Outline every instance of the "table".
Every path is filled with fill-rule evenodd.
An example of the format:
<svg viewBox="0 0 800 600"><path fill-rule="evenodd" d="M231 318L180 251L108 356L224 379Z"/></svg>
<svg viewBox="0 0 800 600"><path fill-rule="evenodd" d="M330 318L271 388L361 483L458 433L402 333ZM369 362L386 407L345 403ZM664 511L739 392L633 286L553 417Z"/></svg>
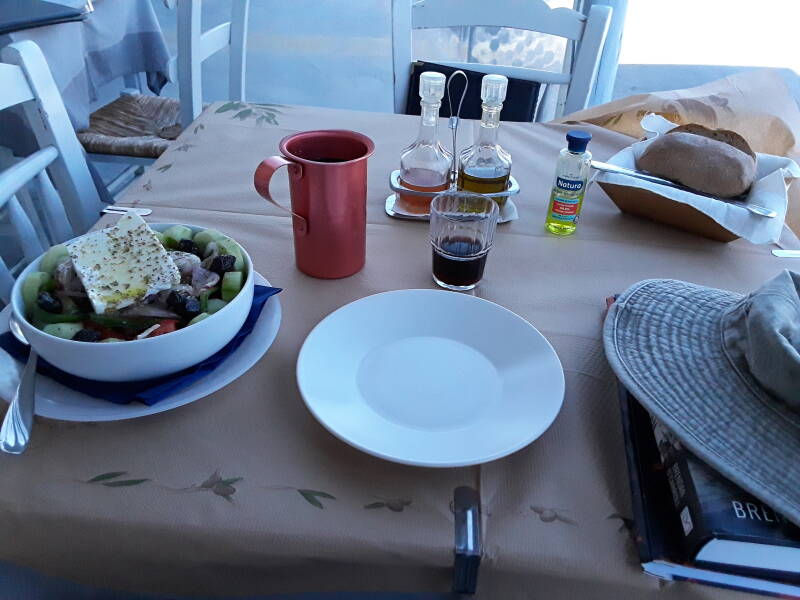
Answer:
<svg viewBox="0 0 800 600"><path fill-rule="evenodd" d="M521 219L499 227L484 281L474 294L513 309L540 329L554 346L565 368L567 391L563 409L551 428L532 445L505 459L470 468L435 470L396 465L361 453L329 435L306 410L293 376L297 353L306 335L324 316L348 302L372 293L401 288L433 288L426 224L391 220L382 211L390 173L417 128L415 117L301 107L277 107L276 125L256 118L269 108L218 103L211 105L125 194L120 203L153 208L151 220L212 226L234 235L250 252L257 269L283 290L283 325L273 348L252 370L222 391L178 410L134 421L100 424L38 423L30 450L22 457L0 456L0 559L94 585L148 592L210 594L243 594L337 590L448 591L451 579L453 520L449 505L455 486L466 484L479 488L484 508L485 557L481 569L478 598L747 598L724 590L682 583L666 586L642 574L624 521L631 513L615 383L599 342L606 297L648 277L673 277L745 292L793 263L743 241L723 245L620 214L600 189L590 189L577 235L563 240L543 233L543 221L556 157L570 125L502 124L500 139L514 157L513 171L522 189L518 202ZM322 281L305 276L294 267L290 222L252 190L252 172L263 157L276 153L278 140L292 131L318 128L352 128L377 140L369 170L367 267L348 280ZM631 141L628 137L592 126L592 150L601 161ZM126 471L129 478L149 480L129 487L106 487L89 479L110 471ZM216 472L236 490L228 498L194 488ZM286 198L285 176L277 176L273 190L277 198Z"/></svg>

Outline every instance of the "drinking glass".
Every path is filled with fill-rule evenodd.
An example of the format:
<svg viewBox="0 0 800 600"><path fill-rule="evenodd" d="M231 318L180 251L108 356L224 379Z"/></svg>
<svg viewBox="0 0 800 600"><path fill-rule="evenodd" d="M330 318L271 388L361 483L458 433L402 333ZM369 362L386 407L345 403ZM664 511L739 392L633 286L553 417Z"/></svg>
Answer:
<svg viewBox="0 0 800 600"><path fill-rule="evenodd" d="M462 291L473 289L482 278L487 257L492 245L499 214L499 209L495 201L484 195L460 191L448 191L435 197L431 203L430 216L430 236L432 247L432 268L433 278L438 285L449 290Z"/></svg>

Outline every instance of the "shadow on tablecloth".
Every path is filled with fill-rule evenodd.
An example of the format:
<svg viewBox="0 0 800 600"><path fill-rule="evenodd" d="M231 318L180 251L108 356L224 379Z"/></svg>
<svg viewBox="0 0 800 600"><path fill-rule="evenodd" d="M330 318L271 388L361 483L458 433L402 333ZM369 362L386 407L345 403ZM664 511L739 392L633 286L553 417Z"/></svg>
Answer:
<svg viewBox="0 0 800 600"><path fill-rule="evenodd" d="M167 596L121 592L81 585L58 578L44 575L32 569L21 567L0 561L0 598L24 598L28 600L62 600L66 598L73 600L178 600L174 595ZM330 593L278 594L248 596L236 596L234 600L454 600L460 597L454 594L449 594L382 592L338 592ZM225 600L225 597L180 596L180 600Z"/></svg>

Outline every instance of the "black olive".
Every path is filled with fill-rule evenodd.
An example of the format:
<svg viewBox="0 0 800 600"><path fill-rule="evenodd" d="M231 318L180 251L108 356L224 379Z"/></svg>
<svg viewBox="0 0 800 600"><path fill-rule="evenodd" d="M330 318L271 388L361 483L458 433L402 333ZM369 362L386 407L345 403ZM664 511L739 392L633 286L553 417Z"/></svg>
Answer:
<svg viewBox="0 0 800 600"><path fill-rule="evenodd" d="M171 291L167 297L166 301L168 308L173 308L184 303L185 297L189 295L185 292L175 291Z"/></svg>
<svg viewBox="0 0 800 600"><path fill-rule="evenodd" d="M201 313L200 301L197 298L185 292L173 291L167 296L167 303L168 307L181 316L185 318L191 318Z"/></svg>
<svg viewBox="0 0 800 600"><path fill-rule="evenodd" d="M188 296L184 304L182 313L178 311L183 316L189 318L196 316L201 313L201 307L198 298L192 296Z"/></svg>
<svg viewBox="0 0 800 600"><path fill-rule="evenodd" d="M209 270L217 274L221 277L227 272L232 271L235 265L236 257L232 255L218 255L211 262Z"/></svg>
<svg viewBox="0 0 800 600"><path fill-rule="evenodd" d="M77 311L81 313L90 313L94 311L93 307L88 297L77 297L73 298Z"/></svg>
<svg viewBox="0 0 800 600"><path fill-rule="evenodd" d="M193 254L201 257L201 252L199 247L196 243L189 239L182 239L178 241L177 249L181 251Z"/></svg>
<svg viewBox="0 0 800 600"><path fill-rule="evenodd" d="M37 297L37 305L43 310L50 313L58 314L63 311L63 305L60 299L46 291L41 291Z"/></svg>
<svg viewBox="0 0 800 600"><path fill-rule="evenodd" d="M99 342L102 338L101 333L97 331L89 329L80 329L72 338L73 341L91 342Z"/></svg>

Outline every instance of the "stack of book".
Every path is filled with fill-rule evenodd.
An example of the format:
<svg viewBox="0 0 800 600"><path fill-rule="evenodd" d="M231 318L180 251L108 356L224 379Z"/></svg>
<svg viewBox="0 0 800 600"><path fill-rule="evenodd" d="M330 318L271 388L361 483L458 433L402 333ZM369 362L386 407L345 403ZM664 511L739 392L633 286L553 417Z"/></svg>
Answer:
<svg viewBox="0 0 800 600"><path fill-rule="evenodd" d="M689 581L783 597L800 597L800 529L706 465L686 450L667 429L650 415L627 390L620 386L620 398L634 516L634 536L644 572L664 579Z"/></svg>

